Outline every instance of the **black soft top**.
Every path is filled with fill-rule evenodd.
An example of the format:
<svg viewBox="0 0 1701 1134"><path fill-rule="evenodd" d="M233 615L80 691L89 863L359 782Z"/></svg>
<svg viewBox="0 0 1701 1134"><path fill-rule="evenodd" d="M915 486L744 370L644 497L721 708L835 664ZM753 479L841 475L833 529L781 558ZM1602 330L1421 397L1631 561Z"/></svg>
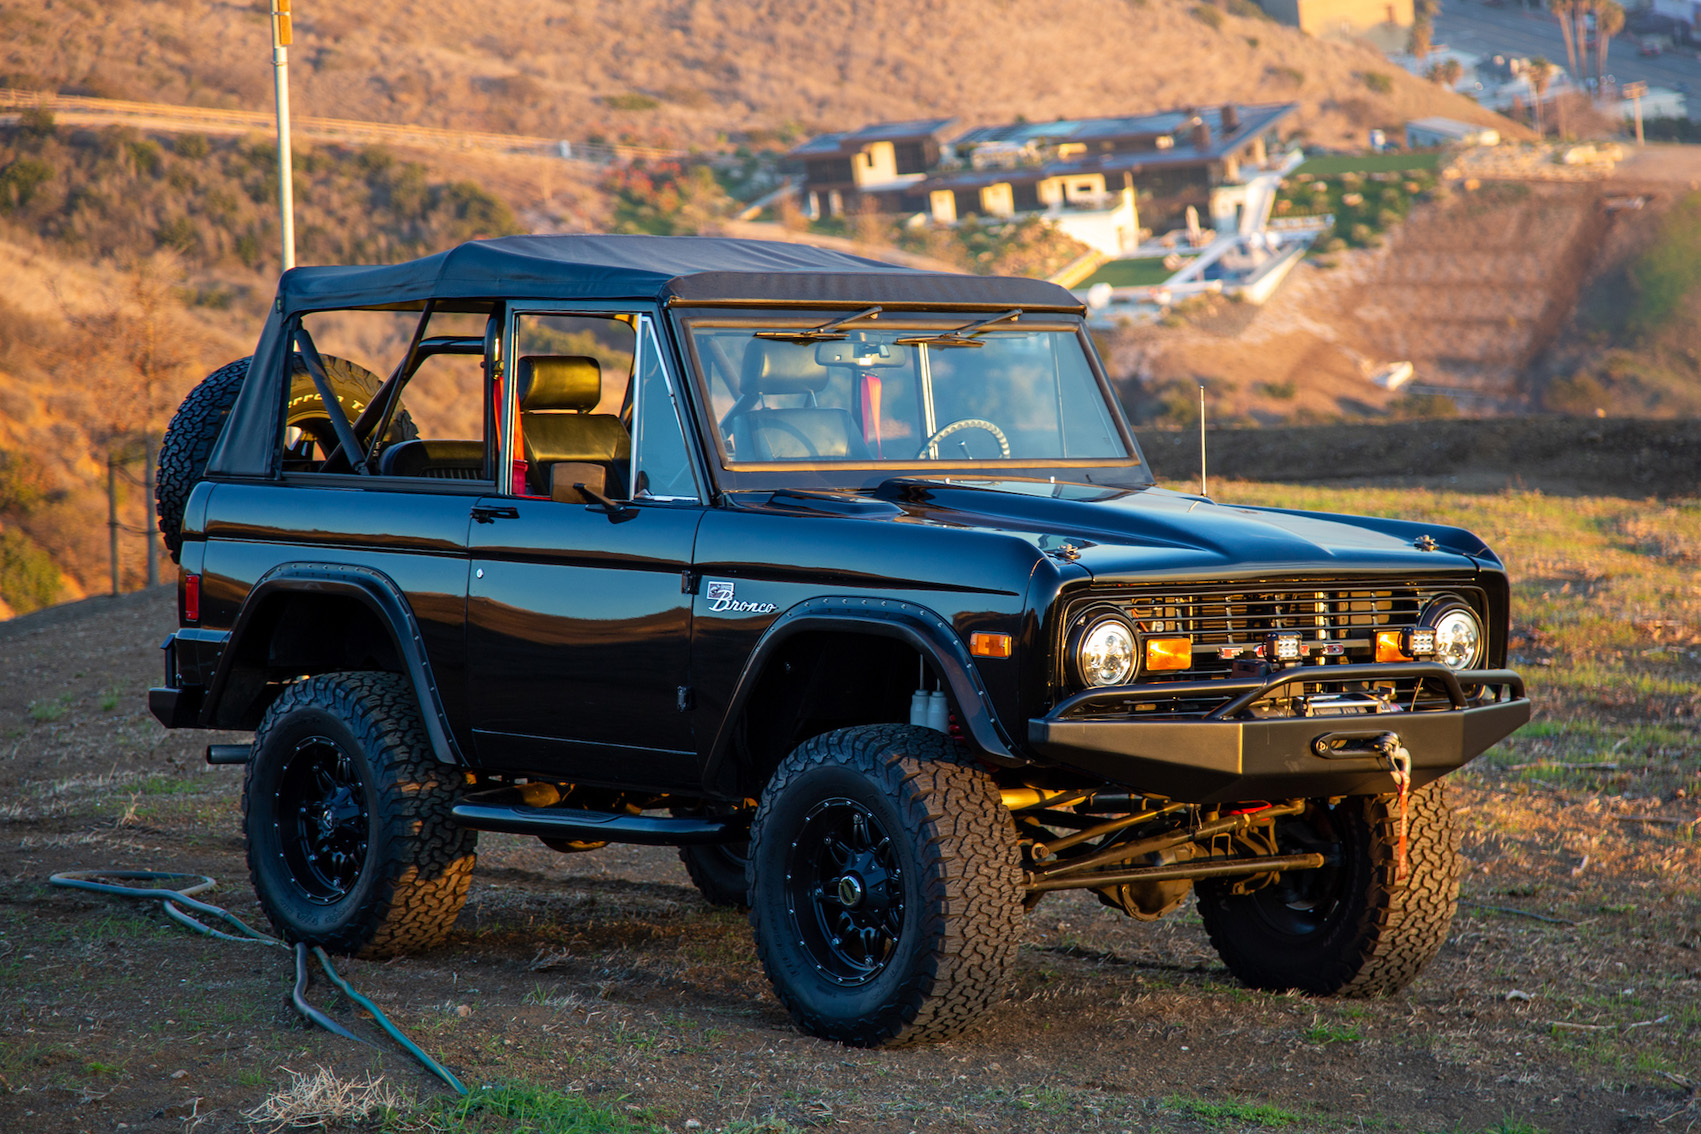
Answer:
<svg viewBox="0 0 1701 1134"><path fill-rule="evenodd" d="M284 274L246 380L207 464L209 476L271 476L282 411L288 324L301 313L339 308L418 309L434 298L440 310L487 310L492 299L632 300L673 304L796 305L819 307L883 305L955 309L1084 311L1068 290L1043 280L919 271L837 251L799 244L724 238L633 235L512 236L468 242L438 254L391 266L299 267Z"/></svg>
<svg viewBox="0 0 1701 1134"><path fill-rule="evenodd" d="M1040 280L918 271L851 254L800 244L711 237L673 237L638 235L551 235L507 237L469 242L431 256L396 265L298 268L281 277L278 310L285 314L341 307L415 307L430 297L452 311L454 300L523 299L640 299L668 303L912 304L1082 310L1079 301L1062 287Z"/></svg>

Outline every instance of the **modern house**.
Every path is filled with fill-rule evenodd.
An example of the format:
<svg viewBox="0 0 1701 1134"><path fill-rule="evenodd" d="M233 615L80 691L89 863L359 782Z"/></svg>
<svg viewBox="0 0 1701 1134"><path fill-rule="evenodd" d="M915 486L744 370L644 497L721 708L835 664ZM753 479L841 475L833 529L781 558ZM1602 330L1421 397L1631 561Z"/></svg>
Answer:
<svg viewBox="0 0 1701 1134"><path fill-rule="evenodd" d="M853 132L818 135L792 150L788 156L804 164L804 210L814 218L859 213L864 192L897 190L921 180L941 161L940 134L955 120L948 118L874 124Z"/></svg>
<svg viewBox="0 0 1701 1134"><path fill-rule="evenodd" d="M1182 226L1189 208L1223 226L1218 189L1241 183L1242 165L1262 169L1279 125L1298 109L1293 103L1194 108L1120 117L1013 123L972 129L939 148L939 162L922 176L896 170L846 185L845 152L890 139L895 127L887 124L844 135L826 135L799 146L791 155L804 161L804 210L819 218L871 208L886 214L922 214L939 224L952 224L971 216L1007 219L1038 215L1104 254L1116 256L1138 245L1142 228L1164 229ZM912 133L933 123L907 123Z"/></svg>

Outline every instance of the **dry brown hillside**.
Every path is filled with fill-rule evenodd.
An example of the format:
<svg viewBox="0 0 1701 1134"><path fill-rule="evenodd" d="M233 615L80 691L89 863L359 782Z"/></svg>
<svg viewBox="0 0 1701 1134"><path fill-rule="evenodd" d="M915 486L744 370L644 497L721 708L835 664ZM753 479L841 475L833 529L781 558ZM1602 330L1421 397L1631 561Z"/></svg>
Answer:
<svg viewBox="0 0 1701 1134"><path fill-rule="evenodd" d="M1239 16L1188 0L1059 0L1040 6L978 0L596 0L442 0L426 9L410 4L353 5L301 0L292 72L297 113L524 132L578 139L605 136L709 146L726 137L762 140L878 119L947 114L965 121L1098 114L1221 100L1299 100L1302 130L1317 144L1362 143L1365 129L1431 113L1498 123L1504 132L1522 131L1467 100L1404 74L1367 50L1312 39L1262 18L1249 3L1229 3ZM226 0L0 0L0 83L68 92L218 106L265 107L272 96L265 6Z"/></svg>

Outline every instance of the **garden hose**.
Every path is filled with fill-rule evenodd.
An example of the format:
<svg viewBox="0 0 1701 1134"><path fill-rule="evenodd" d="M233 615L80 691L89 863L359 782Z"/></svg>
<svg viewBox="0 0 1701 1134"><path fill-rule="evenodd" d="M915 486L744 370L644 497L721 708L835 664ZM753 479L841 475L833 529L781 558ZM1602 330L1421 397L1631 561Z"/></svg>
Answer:
<svg viewBox="0 0 1701 1134"><path fill-rule="evenodd" d="M194 896L215 888L216 880L207 875L144 870L80 870L55 873L48 878L51 885L95 892L133 900L160 901L167 916L198 933L224 940L289 948L287 942L258 931L227 910L199 900ZM310 950L334 985L353 1003L369 1012L382 1029L428 1071L461 1096L469 1094L457 1077L414 1043L370 1000L355 991L333 966L329 956L317 945ZM311 1023L340 1036L373 1046L377 1046L344 1028L306 1000L305 995L311 979L307 960L310 948L304 941L293 944L296 975L290 998L297 1011ZM217 919L241 931L239 935L218 930L192 917L188 910ZM156 885L124 885L120 882L150 882ZM179 888L170 888L172 883L190 883Z"/></svg>

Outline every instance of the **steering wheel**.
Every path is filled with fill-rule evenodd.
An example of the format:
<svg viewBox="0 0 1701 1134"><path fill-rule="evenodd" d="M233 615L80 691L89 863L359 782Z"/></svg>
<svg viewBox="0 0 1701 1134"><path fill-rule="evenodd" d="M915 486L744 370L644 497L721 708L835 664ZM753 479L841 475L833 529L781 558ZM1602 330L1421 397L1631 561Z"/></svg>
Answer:
<svg viewBox="0 0 1701 1134"><path fill-rule="evenodd" d="M998 426L984 419L964 418L953 422L939 429L927 439L918 452L915 459L924 459L939 441L962 429L973 428L985 431L994 436L1000 447L1003 459L1010 459L1011 453L1008 438Z"/></svg>

